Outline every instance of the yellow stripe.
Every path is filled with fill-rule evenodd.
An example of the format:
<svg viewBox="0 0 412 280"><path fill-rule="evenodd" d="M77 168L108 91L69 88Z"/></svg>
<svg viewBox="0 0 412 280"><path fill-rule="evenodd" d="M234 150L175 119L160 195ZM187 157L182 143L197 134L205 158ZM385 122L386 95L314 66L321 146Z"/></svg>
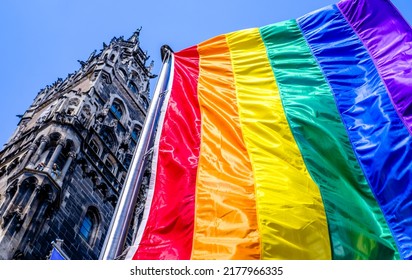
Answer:
<svg viewBox="0 0 412 280"><path fill-rule="evenodd" d="M237 106L230 55L225 36L223 35L211 39L199 45L198 50L200 58L200 69L198 85L198 92L201 114L202 136L196 187L195 228L192 255L192 259L260 259L259 235L257 224L255 191L251 163L242 137Z"/></svg>
<svg viewBox="0 0 412 280"><path fill-rule="evenodd" d="M310 177L286 119L273 73L266 54L266 50L258 29L250 29L227 34L231 55L242 131L251 160L255 179L259 227L261 236L262 259L330 259L330 245L325 212L318 187Z"/></svg>

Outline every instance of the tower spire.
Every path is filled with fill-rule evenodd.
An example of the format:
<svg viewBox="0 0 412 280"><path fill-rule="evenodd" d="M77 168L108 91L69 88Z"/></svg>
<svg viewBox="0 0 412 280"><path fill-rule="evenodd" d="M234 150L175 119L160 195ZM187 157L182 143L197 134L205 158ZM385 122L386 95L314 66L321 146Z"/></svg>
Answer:
<svg viewBox="0 0 412 280"><path fill-rule="evenodd" d="M140 28L136 29L136 30L133 34L128 40L129 41L135 43L137 43L139 40L140 31L142 30L142 25Z"/></svg>

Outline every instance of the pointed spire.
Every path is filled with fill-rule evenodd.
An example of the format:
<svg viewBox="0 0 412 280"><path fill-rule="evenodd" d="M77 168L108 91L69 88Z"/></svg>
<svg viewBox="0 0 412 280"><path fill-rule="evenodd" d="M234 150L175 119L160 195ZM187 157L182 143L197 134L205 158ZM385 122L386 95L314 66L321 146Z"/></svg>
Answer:
<svg viewBox="0 0 412 280"><path fill-rule="evenodd" d="M129 41L133 43L135 43L139 41L139 38L140 32L142 28L141 26L140 28L138 28L128 40Z"/></svg>

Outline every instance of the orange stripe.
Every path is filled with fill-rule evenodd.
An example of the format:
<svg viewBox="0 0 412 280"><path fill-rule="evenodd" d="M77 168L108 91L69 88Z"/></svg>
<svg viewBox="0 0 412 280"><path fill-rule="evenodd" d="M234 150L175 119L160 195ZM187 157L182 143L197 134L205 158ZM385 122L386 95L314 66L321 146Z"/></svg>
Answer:
<svg viewBox="0 0 412 280"><path fill-rule="evenodd" d="M253 174L251 165L242 135L239 120L235 89L229 51L226 41L226 37L222 35L211 39L199 45L198 50L200 57L200 73L198 87L199 101L202 119L202 128L201 148L197 178L195 216L195 228L193 244L192 259L260 259L260 244L256 212L256 207Z"/></svg>

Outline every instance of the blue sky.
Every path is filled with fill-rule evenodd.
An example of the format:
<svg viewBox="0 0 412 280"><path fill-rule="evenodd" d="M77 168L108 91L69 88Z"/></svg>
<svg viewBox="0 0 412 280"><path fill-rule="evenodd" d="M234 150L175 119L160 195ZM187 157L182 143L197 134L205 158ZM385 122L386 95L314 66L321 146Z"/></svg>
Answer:
<svg viewBox="0 0 412 280"><path fill-rule="evenodd" d="M78 60L86 60L92 51L101 49L103 42L108 43L114 36L127 38L138 28L142 26L141 37L141 48L148 53L155 62L154 73L158 73L161 64L159 50L162 45L167 44L177 51L196 44L220 34L251 27L257 27L281 21L296 18L316 9L338 2L331 0L223 0L189 1L180 0L168 1L164 0L152 1L120 0L115 1L101 0L21 0L17 1L3 0L0 6L0 25L1 39L0 50L2 66L0 70L0 92L2 109L0 111L0 149L14 131L19 120L16 115L24 113L40 89L52 83L59 77L64 78L79 68ZM412 23L411 0L391 0L409 22ZM156 78L150 82L156 84Z"/></svg>

